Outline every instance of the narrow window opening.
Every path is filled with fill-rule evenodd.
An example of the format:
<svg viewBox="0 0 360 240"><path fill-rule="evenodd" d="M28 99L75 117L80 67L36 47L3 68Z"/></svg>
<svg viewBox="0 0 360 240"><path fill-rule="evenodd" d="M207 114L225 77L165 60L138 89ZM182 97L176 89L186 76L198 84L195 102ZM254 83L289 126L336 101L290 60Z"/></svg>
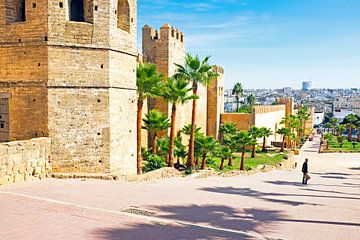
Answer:
<svg viewBox="0 0 360 240"><path fill-rule="evenodd" d="M25 22L26 20L26 9L25 0L5 0L5 6L6 12L4 9L5 13L5 18L7 23L21 22Z"/></svg>
<svg viewBox="0 0 360 240"><path fill-rule="evenodd" d="M79 22L83 22L85 21L84 14L84 4L83 0L70 0L69 9L69 20L72 21Z"/></svg>
<svg viewBox="0 0 360 240"><path fill-rule="evenodd" d="M130 24L131 20L130 15L130 8L129 4L127 0L118 0L117 15L117 26L118 28L130 33Z"/></svg>

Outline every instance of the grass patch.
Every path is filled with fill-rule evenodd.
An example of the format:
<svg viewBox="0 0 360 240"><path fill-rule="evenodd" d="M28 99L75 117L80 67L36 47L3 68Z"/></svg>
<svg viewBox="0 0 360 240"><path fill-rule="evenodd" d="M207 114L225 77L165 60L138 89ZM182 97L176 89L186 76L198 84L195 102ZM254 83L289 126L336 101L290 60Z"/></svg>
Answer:
<svg viewBox="0 0 360 240"><path fill-rule="evenodd" d="M284 159L284 154L281 154L277 152L273 153L271 153L257 152L256 156L255 158L251 158L251 153L249 150L245 155L245 164L247 171L251 168L253 169L260 165L268 165L275 166L282 162ZM226 172L234 170L239 170L240 168L241 157L237 156L242 154L237 152L236 156L233 161L234 165L235 166L227 166L228 162L226 159L224 166L224 170L221 172ZM208 160L208 164L207 166L215 169L219 171L220 163L221 165L221 160L218 158L213 158Z"/></svg>
<svg viewBox="0 0 360 240"><path fill-rule="evenodd" d="M335 151L333 150L338 151L357 152L360 152L360 142L349 142L346 140L343 141L343 145L341 147L339 144L337 140L337 137L333 137L330 142L329 145L329 149L326 150Z"/></svg>

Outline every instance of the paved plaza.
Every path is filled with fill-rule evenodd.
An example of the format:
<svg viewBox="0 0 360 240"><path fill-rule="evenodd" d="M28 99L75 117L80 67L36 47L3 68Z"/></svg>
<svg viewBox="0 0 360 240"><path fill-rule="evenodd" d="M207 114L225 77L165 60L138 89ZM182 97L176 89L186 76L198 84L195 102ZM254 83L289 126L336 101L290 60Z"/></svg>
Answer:
<svg viewBox="0 0 360 240"><path fill-rule="evenodd" d="M307 186L301 184L302 173L299 169L291 171L275 171L247 176L241 176L228 178L214 177L203 179L178 178L135 183L93 180L70 179L64 180L50 179L34 182L0 187L0 239L9 240L38 239L93 239L148 240L257 239L334 239L355 240L360 239L360 154L317 154L320 138L316 137L315 141L306 143L297 159L300 166L305 158L309 158L309 168L312 178Z"/></svg>

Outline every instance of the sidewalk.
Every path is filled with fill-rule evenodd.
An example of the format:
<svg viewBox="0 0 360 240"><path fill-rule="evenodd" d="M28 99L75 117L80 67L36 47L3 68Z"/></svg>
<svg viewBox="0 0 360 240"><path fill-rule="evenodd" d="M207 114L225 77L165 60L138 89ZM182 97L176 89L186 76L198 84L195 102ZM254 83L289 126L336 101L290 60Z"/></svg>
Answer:
<svg viewBox="0 0 360 240"><path fill-rule="evenodd" d="M50 179L43 181L0 187L0 239L114 239L151 240L243 239L260 239L267 237L274 239L360 239L360 154L319 154L313 150L319 138L314 141L306 143L298 159L300 166L304 158L309 158L309 167L312 178L308 186L302 186L301 181L302 176L299 169L292 171L276 171L248 176L240 176L231 178L213 177L205 179L194 179L180 178L139 183L116 182L92 180L62 180ZM130 207L138 207L137 214L127 213Z"/></svg>

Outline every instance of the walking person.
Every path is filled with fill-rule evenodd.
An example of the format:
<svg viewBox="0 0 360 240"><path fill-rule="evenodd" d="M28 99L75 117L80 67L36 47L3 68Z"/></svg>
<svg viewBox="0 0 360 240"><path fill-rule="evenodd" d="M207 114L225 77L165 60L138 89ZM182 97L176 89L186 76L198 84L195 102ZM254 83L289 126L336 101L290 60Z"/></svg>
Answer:
<svg viewBox="0 0 360 240"><path fill-rule="evenodd" d="M305 159L305 163L304 161L302 168L303 176L302 184L307 184L307 182L310 178L308 174L308 159Z"/></svg>

